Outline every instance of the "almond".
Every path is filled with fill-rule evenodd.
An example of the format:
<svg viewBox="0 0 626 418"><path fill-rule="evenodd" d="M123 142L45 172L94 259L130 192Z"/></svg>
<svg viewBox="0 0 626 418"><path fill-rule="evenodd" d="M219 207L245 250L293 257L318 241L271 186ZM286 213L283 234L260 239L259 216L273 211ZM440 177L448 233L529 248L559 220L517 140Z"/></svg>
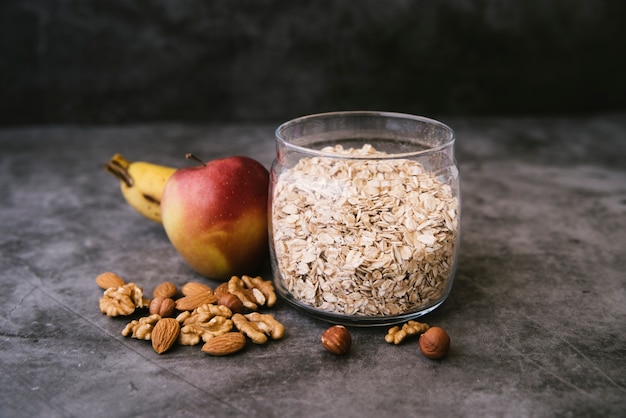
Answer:
<svg viewBox="0 0 626 418"><path fill-rule="evenodd" d="M202 351L210 355L217 356L223 356L235 353L243 349L246 344L246 338L241 332L229 332L208 340L202 347Z"/></svg>
<svg viewBox="0 0 626 418"><path fill-rule="evenodd" d="M205 292L203 293L197 293L188 295L176 300L176 309L183 311L190 311L196 308L205 304L215 303L217 301L217 297L212 293Z"/></svg>
<svg viewBox="0 0 626 418"><path fill-rule="evenodd" d="M155 288L153 293L153 297L158 298L156 297L167 298L174 298L178 294L178 290L175 284L171 282L166 281L166 282L161 283Z"/></svg>
<svg viewBox="0 0 626 418"><path fill-rule="evenodd" d="M157 322L152 331L152 345L154 349L158 354L162 354L171 348L176 341L180 332L180 324L175 318L162 318Z"/></svg>
<svg viewBox="0 0 626 418"><path fill-rule="evenodd" d="M97 276L96 280L96 284L101 288L105 290L111 288L117 288L125 285L125 281L121 277L116 274L112 272L106 272Z"/></svg>
<svg viewBox="0 0 626 418"><path fill-rule="evenodd" d="M208 293L213 294L213 290L209 286L202 283L196 282L189 282L184 284L180 292L185 296L189 296L194 294L203 293Z"/></svg>

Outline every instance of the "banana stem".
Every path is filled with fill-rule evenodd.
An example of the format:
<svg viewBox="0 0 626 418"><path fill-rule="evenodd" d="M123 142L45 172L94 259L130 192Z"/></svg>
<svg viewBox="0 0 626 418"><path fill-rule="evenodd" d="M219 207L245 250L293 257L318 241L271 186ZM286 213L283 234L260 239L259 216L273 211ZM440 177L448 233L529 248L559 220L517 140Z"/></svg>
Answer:
<svg viewBox="0 0 626 418"><path fill-rule="evenodd" d="M132 187L134 183L133 179L129 174L127 169L130 163L130 162L123 157L119 154L115 154L108 163L104 165L105 170L113 175L125 183L128 187Z"/></svg>

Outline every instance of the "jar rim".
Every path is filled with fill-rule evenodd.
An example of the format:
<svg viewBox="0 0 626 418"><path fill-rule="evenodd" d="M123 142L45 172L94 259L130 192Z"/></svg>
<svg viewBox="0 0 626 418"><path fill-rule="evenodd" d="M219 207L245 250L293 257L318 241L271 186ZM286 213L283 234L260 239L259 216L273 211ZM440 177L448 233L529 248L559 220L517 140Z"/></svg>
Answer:
<svg viewBox="0 0 626 418"><path fill-rule="evenodd" d="M430 118L406 113L383 111L360 111L338 111L317 113L299 117L289 120L279 125L275 131L275 137L276 141L286 148L305 154L322 157L350 159L373 159L371 156L362 156L356 155L352 156L340 155L333 152L328 152L296 144L290 141L284 134L288 130L300 125L317 120L328 120L333 118L348 117L366 117L394 120L403 120L417 122L437 128L446 133L447 137L435 146L429 147L422 149L405 152L395 153L391 153L383 157L376 157L375 159L389 159L408 158L425 155L437 152L450 147L454 145L456 138L454 130L446 124L437 120Z"/></svg>

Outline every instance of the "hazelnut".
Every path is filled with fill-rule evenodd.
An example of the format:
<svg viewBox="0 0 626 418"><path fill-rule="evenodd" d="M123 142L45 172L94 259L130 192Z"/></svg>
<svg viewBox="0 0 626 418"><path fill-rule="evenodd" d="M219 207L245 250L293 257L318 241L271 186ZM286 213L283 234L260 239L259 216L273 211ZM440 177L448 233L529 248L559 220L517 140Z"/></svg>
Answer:
<svg viewBox="0 0 626 418"><path fill-rule="evenodd" d="M233 294L229 293L224 293L219 297L218 301L218 305L222 305L227 307L234 313L242 313L245 311L245 307L243 303L240 298Z"/></svg>
<svg viewBox="0 0 626 418"><path fill-rule="evenodd" d="M170 298L154 297L149 306L149 310L150 314L157 314L164 318L173 316L176 308L176 304L174 300Z"/></svg>
<svg viewBox="0 0 626 418"><path fill-rule="evenodd" d="M446 331L439 327L431 327L420 336L419 343L420 350L425 357L432 359L439 359L446 356L450 347L450 338Z"/></svg>
<svg viewBox="0 0 626 418"><path fill-rule="evenodd" d="M351 335L347 328L341 325L335 325L325 330L321 337L322 345L330 352L337 355L342 355L348 353L351 348L352 340Z"/></svg>
<svg viewBox="0 0 626 418"><path fill-rule="evenodd" d="M218 298L218 300L222 296L227 293L229 293L228 288L228 282L224 282L217 286L214 292L214 293Z"/></svg>

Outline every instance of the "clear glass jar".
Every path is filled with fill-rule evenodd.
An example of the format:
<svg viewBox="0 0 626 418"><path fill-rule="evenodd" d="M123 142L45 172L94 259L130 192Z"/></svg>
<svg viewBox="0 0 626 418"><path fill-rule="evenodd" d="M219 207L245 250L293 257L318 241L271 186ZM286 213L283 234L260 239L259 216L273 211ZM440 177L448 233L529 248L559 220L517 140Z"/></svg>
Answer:
<svg viewBox="0 0 626 418"><path fill-rule="evenodd" d="M356 326L389 325L417 318L439 307L451 292L455 272L460 239L460 202L459 175L454 156L454 132L450 127L431 119L411 115L385 112L334 112L307 116L288 121L276 129L277 154L271 172L269 227L272 268L277 292L291 304L322 320Z"/></svg>

